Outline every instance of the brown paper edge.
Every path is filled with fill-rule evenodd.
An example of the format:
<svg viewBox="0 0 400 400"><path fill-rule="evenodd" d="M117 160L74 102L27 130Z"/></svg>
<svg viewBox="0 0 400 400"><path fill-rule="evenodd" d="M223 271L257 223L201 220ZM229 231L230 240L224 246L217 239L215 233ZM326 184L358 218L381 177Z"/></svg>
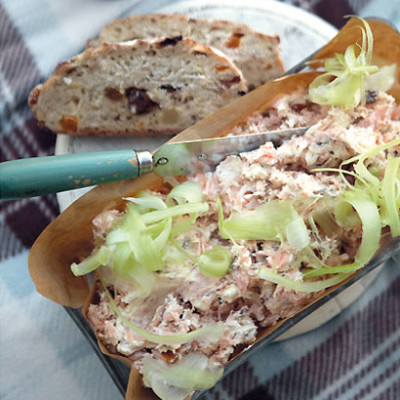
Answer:
<svg viewBox="0 0 400 400"><path fill-rule="evenodd" d="M74 277L70 271L70 264L90 254L93 247L91 220L104 210L123 207L122 197L131 196L143 189L155 189L161 185L162 179L153 173L134 180L120 181L96 187L76 201L69 207L46 228L36 241L31 250L28 261L30 274L38 292L57 303L71 307L80 307L85 303L84 312L85 314L91 297L89 286L86 277ZM232 128L244 121L255 112L264 110L278 97L310 83L317 73L304 73L277 79L258 88L237 101L227 106L182 132L170 141L202 139L226 135ZM381 22L369 21L374 37L374 62L380 65L395 63L400 67L400 37L393 28ZM360 30L356 27L360 22L353 18L341 30L336 37L317 53L313 60L320 60L343 52L347 46L361 40ZM152 391L143 387L140 374L132 367L126 396L126 400L154 400L159 399ZM396 82L390 92L400 103L400 68L398 68ZM305 310L318 300L353 278L354 274L339 285L330 288L300 311ZM263 339L286 321L286 319L262 331L257 342ZM100 341L99 346L103 353L118 359L126 364L132 365L126 357L110 354Z"/></svg>

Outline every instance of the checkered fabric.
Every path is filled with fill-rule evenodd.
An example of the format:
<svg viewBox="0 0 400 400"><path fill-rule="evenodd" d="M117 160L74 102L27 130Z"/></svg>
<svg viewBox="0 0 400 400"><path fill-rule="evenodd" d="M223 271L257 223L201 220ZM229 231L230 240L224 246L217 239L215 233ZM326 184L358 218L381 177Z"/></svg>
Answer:
<svg viewBox="0 0 400 400"><path fill-rule="evenodd" d="M261 351L204 395L207 400L259 400L360 399L400 400L400 263L393 261L387 264L379 277L360 299L338 317L314 331L289 340L271 345ZM27 251L40 233L59 213L55 194L43 197L1 202L0 207L0 362L0 398L6 400L31 400L40 398L46 400L107 400L122 398L78 330L58 306L47 301L36 293L27 273ZM130 9L137 12L152 12L171 2L164 0L142 2L129 0L0 0L0 143L1 161L54 154L55 137L51 132L37 126L27 105L29 91L48 76L59 61L70 58L83 48L87 38L95 36L101 26ZM379 16L388 18L400 28L400 0L293 0L288 2L318 15L339 28L343 23L343 15Z"/></svg>

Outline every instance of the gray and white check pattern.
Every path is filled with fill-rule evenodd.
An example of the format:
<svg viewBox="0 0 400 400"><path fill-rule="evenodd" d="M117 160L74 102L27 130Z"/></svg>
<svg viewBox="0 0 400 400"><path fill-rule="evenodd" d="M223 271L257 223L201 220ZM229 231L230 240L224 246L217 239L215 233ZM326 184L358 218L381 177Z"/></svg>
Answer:
<svg viewBox="0 0 400 400"><path fill-rule="evenodd" d="M206 400L297 400L372 399L393 400L400 399L400 264L393 261L386 266L380 276L359 300L339 316L317 330L286 341L268 346L231 374L205 395ZM36 293L26 271L27 251L40 233L57 215L59 211L55 195L0 203L0 355L0 398L5 400L36 399L62 400L67 399L98 400L119 399L119 395L84 339L56 304L51 304ZM152 11L169 3L162 0L143 3L126 0L0 0L0 143L1 161L54 154L55 135L37 126L27 105L27 96L32 88L50 74L57 62L72 56L84 47L86 39L96 34L103 24L117 17L136 4L139 12ZM339 28L343 23L343 15L351 14L383 16L390 19L400 28L400 0L294 0L289 2L319 15Z"/></svg>

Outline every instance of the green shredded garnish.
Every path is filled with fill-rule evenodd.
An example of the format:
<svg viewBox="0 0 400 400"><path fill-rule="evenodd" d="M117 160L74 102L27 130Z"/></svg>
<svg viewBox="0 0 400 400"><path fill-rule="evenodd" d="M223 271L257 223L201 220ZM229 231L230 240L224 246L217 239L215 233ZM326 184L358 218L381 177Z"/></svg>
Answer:
<svg viewBox="0 0 400 400"><path fill-rule="evenodd" d="M400 236L400 218L399 214L400 202L400 157L389 157L384 177L381 184L381 192L385 195L383 196L384 202L384 214L383 219L390 227L392 236L395 237Z"/></svg>
<svg viewBox="0 0 400 400"><path fill-rule="evenodd" d="M188 259L199 268L200 272L206 276L218 278L226 274L231 264L232 256L229 250L221 246L216 246L208 250L198 258L193 256L176 242L175 236L187 230L196 220L200 212L207 212L209 208L207 203L202 202L202 192L199 185L190 180L174 187L166 197L165 201L158 197L142 191L135 197L124 198L128 201L125 214L118 225L107 234L105 244L79 265L75 264L71 265L72 272L76 275L83 275L93 271L106 264L115 273L131 277L135 282L139 291L145 296L150 294L155 281L153 272L162 270L166 259L168 245L171 244L175 247Z"/></svg>
<svg viewBox="0 0 400 400"><path fill-rule="evenodd" d="M142 215L143 222L146 224L151 224L159 221L169 217L175 217L191 213L207 212L209 208L206 203L189 203L187 204L180 204L166 209L160 210L151 211L147 213Z"/></svg>
<svg viewBox="0 0 400 400"><path fill-rule="evenodd" d="M104 244L94 253L80 264L71 264L71 270L76 275L83 275L93 271L103 265L107 265L116 273L129 276L135 281L139 289L145 294L149 294L155 278L149 273L161 270L164 265L167 247L173 237L189 228L195 221L200 213L208 211L209 205L203 202L200 186L193 182L186 182L173 188L167 196L165 203L161 198L142 191L135 197L128 197L125 215L119 219L119 224L108 233Z"/></svg>
<svg viewBox="0 0 400 400"><path fill-rule="evenodd" d="M259 270L259 277L267 280L273 283L278 284L290 289L300 292L304 292L309 293L316 292L337 284L341 282L349 276L349 274L337 274L333 277L318 281L312 281L294 280L283 276L265 267L261 267Z"/></svg>
<svg viewBox="0 0 400 400"><path fill-rule="evenodd" d="M335 273L347 273L354 272L365 266L372 258L379 248L383 227L389 226L393 237L400 236L400 157L387 156L387 164L383 179L380 179L371 172L373 168L367 168L366 163L385 150L400 145L400 138L375 148L365 153L344 161L338 169L318 169L318 171L333 171L341 173L342 177L345 181L343 167L351 163L355 163L353 167L355 172L351 175L356 176L356 183L337 200L334 211L336 224L343 227L362 226L362 236L361 243L356 253L353 263L339 266L324 267L306 271L304 275L308 277L319 276Z"/></svg>
<svg viewBox="0 0 400 400"><path fill-rule="evenodd" d="M134 203L139 206L138 208L141 214L154 210L158 210L165 209L167 206L164 201L160 198L150 194L146 192L139 192L136 197L128 197L123 199Z"/></svg>
<svg viewBox="0 0 400 400"><path fill-rule="evenodd" d="M91 255L78 264L76 263L71 264L71 269L72 273L76 276L80 276L85 275L108 263L113 253L111 249L106 246L101 246L97 252Z"/></svg>
<svg viewBox="0 0 400 400"><path fill-rule="evenodd" d="M229 269L232 261L232 255L230 251L226 248L222 246L214 246L214 247L206 251L196 260L196 264L203 275L216 278L219 278L225 275Z"/></svg>
<svg viewBox="0 0 400 400"><path fill-rule="evenodd" d="M396 139L392 141L374 148L362 154L353 157L341 163L340 168L320 168L312 170L315 172L336 172L340 174L344 182L348 185L349 189L347 192L353 193L353 197L369 198L375 203L378 208L382 227L389 226L393 237L400 236L400 219L399 215L400 199L400 157L395 157L387 156L387 164L383 179L381 179L372 172L374 168L372 163L369 169L366 165L367 161L373 161L374 157L389 149L400 145L400 139ZM343 226L355 226L360 222L359 218L349 205L342 203L335 211L336 217L336 221ZM345 174L349 174L357 179L354 186L350 185L344 177ZM343 168L350 164L354 164L354 172L347 171Z"/></svg>
<svg viewBox="0 0 400 400"><path fill-rule="evenodd" d="M309 236L303 220L296 211L291 202L274 200L259 206L252 210L244 210L238 213L234 213L226 220L223 219L222 207L220 203L219 210L219 223L220 235L225 238L236 240L270 240L281 241L286 238L293 244L295 248L304 248L309 242Z"/></svg>
<svg viewBox="0 0 400 400"><path fill-rule="evenodd" d="M380 69L375 65L371 65L373 50L373 36L369 24L364 19L359 18L365 27L359 26L362 33L362 38L361 45L357 44L351 45L347 48L344 54L337 54L332 58L326 59L324 63L324 68L326 72L316 78L309 86L309 94L312 102L324 105L342 106L346 109L366 104L366 90L388 90L393 84L395 80L396 67L395 65Z"/></svg>
<svg viewBox="0 0 400 400"><path fill-rule="evenodd" d="M191 181L187 181L183 183L174 187L168 195L166 202L169 206L176 204L195 203L202 203L202 193L201 189L199 185ZM199 214L195 212L191 212L188 216L182 216L176 219L174 225L172 232L173 236L177 235L187 230L196 220Z"/></svg>
<svg viewBox="0 0 400 400"><path fill-rule="evenodd" d="M201 256L197 258L195 257L187 251L173 239L171 239L171 243L177 250L194 264L198 267L201 274L208 277L217 278L224 276L228 271L231 265L232 261L232 255L230 251L226 248L222 246L217 245L210 249L205 251Z"/></svg>
<svg viewBox="0 0 400 400"><path fill-rule="evenodd" d="M336 207L340 207L342 203L347 203L351 205L357 213L362 225L362 237L360 245L355 256L355 265L363 266L371 259L378 249L381 236L381 222L379 212L376 203L369 198L365 197L366 198L357 197L353 192L348 192L343 196L343 200Z"/></svg>
<svg viewBox="0 0 400 400"><path fill-rule="evenodd" d="M225 225L223 209L221 200L218 196L217 198L217 202L218 222L218 227L220 236L224 238L228 238L233 244L233 245L237 247L237 243L236 243L234 238L231 236L229 231L225 229Z"/></svg>
<svg viewBox="0 0 400 400"><path fill-rule="evenodd" d="M303 217L297 215L292 221L287 224L285 233L289 244L293 249L303 249L310 244L310 238L308 230L304 221Z"/></svg>
<svg viewBox="0 0 400 400"><path fill-rule="evenodd" d="M170 206L174 205L174 201L176 204L193 203L198 203L202 202L202 193L201 189L199 185L192 181L187 181L176 186L171 190L167 196L166 205Z"/></svg>

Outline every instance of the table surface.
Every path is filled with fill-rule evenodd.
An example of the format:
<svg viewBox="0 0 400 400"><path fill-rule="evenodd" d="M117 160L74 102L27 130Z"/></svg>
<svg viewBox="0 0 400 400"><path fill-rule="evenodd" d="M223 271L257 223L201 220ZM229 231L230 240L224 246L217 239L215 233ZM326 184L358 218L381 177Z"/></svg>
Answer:
<svg viewBox="0 0 400 400"><path fill-rule="evenodd" d="M383 269L378 277L359 299L337 317L314 331L266 347L207 393L205 399L264 399L400 399L400 261L391 260ZM6 400L122 399L121 395L86 340L62 308L37 294L27 271L28 251L36 237L59 212L56 196L52 195L38 198L2 202L0 213L0 398ZM0 0L0 141L1 161L25 157L54 154L55 136L35 124L26 102L30 89L49 75L60 60L67 59L81 50L87 38L95 36L101 26L132 8L138 13L149 12L172 3L168 1L96 0ZM319 15L337 27L343 24L343 15L379 16L389 19L400 29L400 0L298 0L289 2Z"/></svg>

